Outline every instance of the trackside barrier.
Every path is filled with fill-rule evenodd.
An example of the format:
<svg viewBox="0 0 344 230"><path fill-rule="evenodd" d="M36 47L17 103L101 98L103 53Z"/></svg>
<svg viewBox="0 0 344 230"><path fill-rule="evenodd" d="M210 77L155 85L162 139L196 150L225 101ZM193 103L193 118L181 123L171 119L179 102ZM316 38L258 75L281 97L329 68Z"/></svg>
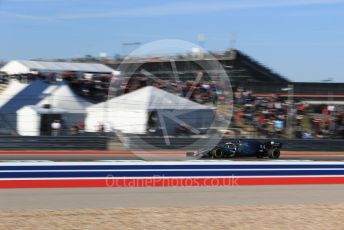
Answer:
<svg viewBox="0 0 344 230"><path fill-rule="evenodd" d="M49 136L35 137L11 136L0 136L0 150L110 150L122 150L124 149L119 147L120 143L117 137L95 136L65 136L53 137ZM130 138L126 138L126 144L130 150L144 150L181 149L193 150L188 148L191 146L195 149L208 147L206 146L202 146L205 142L200 141L200 139L187 137L178 137L170 138L169 140L171 144L167 146L164 138L158 137L142 137L134 136ZM335 151L344 151L344 139L332 140L318 140L278 139L268 139L284 143L283 144L283 150L290 151L324 151L328 152ZM222 143L232 141L238 139L224 139L219 142ZM263 142L267 139L249 139Z"/></svg>
<svg viewBox="0 0 344 230"><path fill-rule="evenodd" d="M106 150L107 148L108 138L100 136L60 136L56 137L46 136L35 137L19 136L0 136L0 150Z"/></svg>
<svg viewBox="0 0 344 230"><path fill-rule="evenodd" d="M283 150L290 151L324 151L328 152L335 151L344 151L344 139L330 140L314 140L310 139L306 140L298 139L247 139L250 140L264 142L268 140L272 140L277 141L283 143ZM152 137L133 137L128 140L127 146L130 146L130 149L139 149L142 145L146 150L157 148L168 149L187 148L190 146L202 148L207 146L202 146L203 142L196 138L182 137L174 138L170 138L169 140L171 144L167 146L164 139L159 137L154 138ZM221 144L239 139L223 139L218 143Z"/></svg>

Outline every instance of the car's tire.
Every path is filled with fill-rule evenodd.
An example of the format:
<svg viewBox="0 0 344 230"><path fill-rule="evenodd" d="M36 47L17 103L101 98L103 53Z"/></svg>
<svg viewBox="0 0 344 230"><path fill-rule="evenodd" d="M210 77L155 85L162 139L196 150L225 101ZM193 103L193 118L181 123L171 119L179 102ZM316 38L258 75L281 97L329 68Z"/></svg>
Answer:
<svg viewBox="0 0 344 230"><path fill-rule="evenodd" d="M269 153L269 158L274 159L278 159L280 156L280 150L278 149L272 149L274 150L270 150Z"/></svg>
<svg viewBox="0 0 344 230"><path fill-rule="evenodd" d="M219 159L224 157L222 150L218 148L214 148L216 149L212 150L212 154L213 158Z"/></svg>

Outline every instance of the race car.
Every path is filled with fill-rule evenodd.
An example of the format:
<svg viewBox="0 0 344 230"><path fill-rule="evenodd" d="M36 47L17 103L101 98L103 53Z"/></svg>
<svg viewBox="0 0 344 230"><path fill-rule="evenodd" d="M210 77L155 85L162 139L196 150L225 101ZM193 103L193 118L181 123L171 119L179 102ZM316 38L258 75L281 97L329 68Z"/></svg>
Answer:
<svg viewBox="0 0 344 230"><path fill-rule="evenodd" d="M228 142L222 145L219 145L214 148L210 150L206 150L193 153L193 157L208 158L214 158L218 159L223 158L248 157L253 157L262 158L267 157L273 159L278 159L280 156L280 150L282 147L282 143L273 141L262 142L249 140L237 140L239 141Z"/></svg>

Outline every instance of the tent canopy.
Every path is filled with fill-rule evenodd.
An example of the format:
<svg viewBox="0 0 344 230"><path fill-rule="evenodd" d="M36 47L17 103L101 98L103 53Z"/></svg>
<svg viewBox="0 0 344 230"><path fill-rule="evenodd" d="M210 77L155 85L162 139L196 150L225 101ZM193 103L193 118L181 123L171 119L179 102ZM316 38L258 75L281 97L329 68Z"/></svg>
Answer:
<svg viewBox="0 0 344 230"><path fill-rule="evenodd" d="M66 72L70 71L90 73L98 73L111 74L114 70L106 65L95 63L87 63L65 62L39 61L33 61L15 60L11 61L1 68L0 71L4 72L10 75L19 74L23 74L30 73L34 71L43 72Z"/></svg>
<svg viewBox="0 0 344 230"><path fill-rule="evenodd" d="M129 109L138 110L140 109L147 110L168 109L173 110L179 110L183 109L194 110L208 109L210 107L196 103L185 98L180 97L165 91L152 86L147 86L136 91L113 98L108 101L97 104L89 107L88 110L100 110L98 109L107 110Z"/></svg>
<svg viewBox="0 0 344 230"><path fill-rule="evenodd" d="M163 121L169 130L173 131L182 121L194 127L209 127L209 125L213 120L214 116L214 112L213 108L202 105L151 86L147 86L133 92L111 99L108 101L91 106L87 108L87 117L85 123L87 131L95 132L100 124L108 124L113 128L121 131L125 133L134 133L141 134L146 133L148 126L148 122L150 118L151 114L158 113L156 114L163 117ZM175 121L173 121L173 117L176 117Z"/></svg>
<svg viewBox="0 0 344 230"><path fill-rule="evenodd" d="M49 107L53 109L58 109L66 111L64 118L68 128L76 123L84 121L86 113L86 108L92 104L75 94L74 93L67 84L52 85L39 80L35 80L30 84L22 84L14 80L4 92L0 96L0 128L7 132L15 130L18 124L16 112L26 106L35 106L43 108L44 105L50 105Z"/></svg>
<svg viewBox="0 0 344 230"><path fill-rule="evenodd" d="M35 105L41 101L47 95L43 93L50 85L42 81L34 81L30 84L15 83L17 81L13 79L14 83L10 83L13 87L8 87L8 90L5 90L0 96L0 113L10 113L15 112L21 108L27 105Z"/></svg>
<svg viewBox="0 0 344 230"><path fill-rule="evenodd" d="M0 108L4 105L16 95L20 92L29 85L26 83L22 83L17 80L14 80L14 79L10 81L8 85L2 93L1 91L0 98Z"/></svg>
<svg viewBox="0 0 344 230"><path fill-rule="evenodd" d="M49 104L53 107L63 109L71 113L84 113L86 108L92 104L82 98L78 96L72 91L68 85L64 84L56 85L52 85L39 80L34 81L30 84L24 84L20 83L16 80L12 80L8 87L0 96L0 113L8 113L15 112L21 108L28 105L40 105Z"/></svg>
<svg viewBox="0 0 344 230"><path fill-rule="evenodd" d="M50 104L52 108L58 108L66 110L69 113L83 113L85 112L87 107L93 105L75 94L70 88L68 85L64 84L62 85L53 85L49 86L46 90L43 91L43 94L47 95L47 96L37 104L42 106L46 104Z"/></svg>

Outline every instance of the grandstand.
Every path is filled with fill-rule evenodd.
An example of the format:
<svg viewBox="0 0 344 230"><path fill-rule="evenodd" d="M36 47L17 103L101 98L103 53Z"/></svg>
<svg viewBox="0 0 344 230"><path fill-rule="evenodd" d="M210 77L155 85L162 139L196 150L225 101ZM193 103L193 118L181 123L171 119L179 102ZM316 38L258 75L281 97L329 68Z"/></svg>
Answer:
<svg viewBox="0 0 344 230"><path fill-rule="evenodd" d="M230 78L234 94L234 115L231 129L238 130L239 136L252 137L290 137L294 136L300 138L311 136L317 138L344 138L344 107L332 105L344 105L344 83L319 83L293 82L238 50L230 50L221 54L195 56L191 55L167 57L138 57L122 60L94 59L92 64L89 59L72 61L11 61L0 70L6 72L1 75L1 80L5 87L9 79L18 79L20 84L34 85L29 82L38 79L44 82L59 85L63 83L69 84L70 88L89 102L98 103L107 100L111 79L121 79L119 85L125 94L148 85L152 85L183 97L192 89L189 99L201 104L210 105L220 104L227 105L231 103L224 103L220 90L222 82L218 78L220 71L219 62ZM200 75L202 79L200 83L195 83ZM106 109L106 102L100 109ZM10 122L5 118L3 124ZM0 114L3 118L6 113ZM154 79L148 75L154 75ZM295 127L294 131L290 127Z"/></svg>
<svg viewBox="0 0 344 230"><path fill-rule="evenodd" d="M206 66L210 68L214 62L220 62L230 77L232 82L239 82L243 81L256 82L269 82L289 83L288 79L276 73L248 56L237 50L230 50L221 55L205 55L201 58L197 58L190 56L180 56L169 58L151 58L141 59L110 61L104 63L115 69L116 69L120 66L125 70L129 65L133 65L139 64L140 66L137 71L144 69L153 74L161 79L172 79L174 76L173 67L171 64L171 59L176 64L176 68L180 76L180 80L194 80L199 70L202 70L201 66ZM212 74L216 74L218 70L212 69L206 69L207 73ZM130 75L134 73L126 73Z"/></svg>
<svg viewBox="0 0 344 230"><path fill-rule="evenodd" d="M198 71L201 70L200 65L211 66L213 62L219 62L230 78L231 83L233 88L244 88L252 91L258 96L269 96L272 94L276 94L285 98L291 96L297 99L305 99L309 101L328 103L329 99L333 103L339 103L344 101L344 83L328 83L320 82L316 83L302 82L292 82L285 77L273 71L251 57L238 50L230 50L221 54L214 54L211 56L205 56L201 59L192 57L179 56L172 59L178 72L179 79L183 81L191 80L195 80ZM142 68L160 79L174 79L174 72L171 63L171 58L148 58L146 59L140 59L121 61L105 61L103 62L112 68L117 69L120 67L124 69L131 65L136 65L140 67L135 71L139 74ZM293 95L289 95L280 89L293 86ZM207 70L208 73L216 75L216 70ZM136 73L126 72L123 75L132 75Z"/></svg>
<svg viewBox="0 0 344 230"><path fill-rule="evenodd" d="M80 58L73 60L60 60L53 62L31 61L21 62L21 64L27 65L26 69L28 73L37 70L41 72L46 72L53 73L55 68L58 73L63 72L63 78L68 80L73 89L79 94L95 102L104 101L107 97L109 84L112 71L121 68L122 76L133 78L137 77L138 79L143 76L142 69L162 80L175 80L176 73L180 81L192 81L196 79L197 73L201 70L205 70L201 66L211 67L215 63L220 63L230 78L233 89L242 88L253 91L258 96L270 96L276 94L285 98L292 97L296 100L306 100L317 104L322 103L342 104L344 100L344 83L315 82L311 83L307 82L292 82L287 78L275 72L241 51L232 49L221 54L213 53L210 55L205 54L200 57L195 57L191 55L179 55L171 57L142 58L122 59L114 59ZM217 69L206 69L204 76L205 81L210 79L209 74L214 78L219 70ZM22 74L15 73L12 67L10 72L12 78L23 78ZM291 86L293 89L293 95L281 90ZM137 66L136 72L131 72L126 69L132 66ZM92 73L91 77L78 74L81 70L82 73ZM4 77L1 77L3 85L8 80ZM88 63L91 61L98 64ZM3 69L8 69L5 65Z"/></svg>

